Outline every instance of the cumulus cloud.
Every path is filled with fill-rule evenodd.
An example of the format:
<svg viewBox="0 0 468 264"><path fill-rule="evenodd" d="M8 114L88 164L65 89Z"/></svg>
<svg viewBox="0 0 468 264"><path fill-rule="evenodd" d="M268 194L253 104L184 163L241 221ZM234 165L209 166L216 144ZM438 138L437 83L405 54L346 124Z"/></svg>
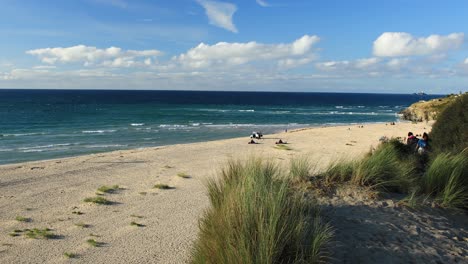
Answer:
<svg viewBox="0 0 468 264"><path fill-rule="evenodd" d="M162 52L155 50L123 50L117 47L110 47L106 49L100 49L95 47L82 45L63 48L61 47L37 49L26 51L26 53L37 57L44 63L50 64L63 63L82 63L86 66L97 64L101 64L106 66L119 67L127 67L135 65L138 59L152 57L161 55Z"/></svg>
<svg viewBox="0 0 468 264"><path fill-rule="evenodd" d="M205 10L205 12L211 24L215 26L223 28L232 32L237 33L238 31L232 20L232 16L237 10L236 5L230 3L213 1L207 0L196 0Z"/></svg>
<svg viewBox="0 0 468 264"><path fill-rule="evenodd" d="M433 71L439 71L434 68L433 70L433 64L423 63L423 60L416 60L408 58L388 58L372 57L370 58L364 58L352 60L328 61L315 63L315 68L321 72L325 72L331 75L339 78L348 77L356 78L367 77L380 77L384 76L391 77L399 77L421 75L425 75Z"/></svg>
<svg viewBox="0 0 468 264"><path fill-rule="evenodd" d="M258 4L263 7L267 7L270 6L266 1L262 0L256 0L257 4Z"/></svg>
<svg viewBox="0 0 468 264"><path fill-rule="evenodd" d="M359 59L352 61L347 60L339 61L331 61L316 63L315 65L319 70L326 71L357 71L374 69L378 66L381 59L373 57L371 58L365 58Z"/></svg>
<svg viewBox="0 0 468 264"><path fill-rule="evenodd" d="M468 59L467 57L464 61L464 64L468 64Z"/></svg>
<svg viewBox="0 0 468 264"><path fill-rule="evenodd" d="M460 48L464 40L464 33L453 33L445 36L437 35L431 35L427 37L423 37L417 38L408 33L402 32L385 32L376 39L373 44L373 55L381 57L395 57L402 56L425 55L433 54L433 53L446 51Z"/></svg>
<svg viewBox="0 0 468 264"><path fill-rule="evenodd" d="M209 45L202 43L185 53L173 58L173 60L188 68L206 68L216 66L232 66L245 64L250 62L278 60L278 63L283 66L288 66L301 65L310 61L315 55L310 52L314 44L320 40L319 36L311 35L306 35L288 44L263 44L255 42L239 43L234 43L220 42L213 45Z"/></svg>

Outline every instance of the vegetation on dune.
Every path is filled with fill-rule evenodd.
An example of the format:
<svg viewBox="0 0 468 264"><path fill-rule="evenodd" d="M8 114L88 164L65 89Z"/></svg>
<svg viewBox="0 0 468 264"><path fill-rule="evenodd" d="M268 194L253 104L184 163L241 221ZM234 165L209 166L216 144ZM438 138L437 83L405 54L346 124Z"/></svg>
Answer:
<svg viewBox="0 0 468 264"><path fill-rule="evenodd" d="M300 157L298 157L291 160L290 165L290 176L291 178L305 181L306 180L310 177L314 168L315 168L308 158L304 156Z"/></svg>
<svg viewBox="0 0 468 264"><path fill-rule="evenodd" d="M32 220L33 219L21 216L16 216L15 220L19 221L20 222L31 222Z"/></svg>
<svg viewBox="0 0 468 264"><path fill-rule="evenodd" d="M184 178L190 178L190 174L189 176L188 174L184 172L180 172L176 175L179 177Z"/></svg>
<svg viewBox="0 0 468 264"><path fill-rule="evenodd" d="M104 185L105 186L102 186L97 189L98 193L102 193L100 194L107 193L114 193L118 190L120 189L119 185L108 186Z"/></svg>
<svg viewBox="0 0 468 264"><path fill-rule="evenodd" d="M95 247L99 247L103 245L103 243L101 242L99 242L93 239L89 239L86 241L90 246Z"/></svg>
<svg viewBox="0 0 468 264"><path fill-rule="evenodd" d="M170 185L164 184L159 183L157 184L156 184L152 187L158 189L162 189L164 190L174 188L169 186Z"/></svg>
<svg viewBox="0 0 468 264"><path fill-rule="evenodd" d="M84 222L77 222L79 223L75 223L75 226L83 228L87 228L91 227L91 225L83 223Z"/></svg>
<svg viewBox="0 0 468 264"><path fill-rule="evenodd" d="M103 197L89 197L84 199L84 202L94 203L100 205L108 205L112 204L112 202Z"/></svg>
<svg viewBox="0 0 468 264"><path fill-rule="evenodd" d="M50 231L52 231L52 230L48 228L41 229L35 228L33 229L29 230L26 230L25 235L26 237L34 239L53 239L59 237Z"/></svg>
<svg viewBox="0 0 468 264"><path fill-rule="evenodd" d="M245 163L231 161L222 172L220 180L210 180L207 184L211 207L204 214L200 222L200 232L192 253L192 263L314 263L322 261L325 257L324 248L332 236L332 232L329 226L323 223L316 208L312 202L290 188L290 181L281 173L276 165L256 159L252 159ZM303 177L304 173L298 176Z"/></svg>
<svg viewBox="0 0 468 264"><path fill-rule="evenodd" d="M77 254L69 252L64 252L64 256L67 258L76 258L77 256Z"/></svg>
<svg viewBox="0 0 468 264"><path fill-rule="evenodd" d="M408 187L413 185L416 179L415 174L416 169L415 164L409 157L409 153L405 147L405 145L396 140L393 140L379 145L376 150L368 155L357 163L351 176L351 182L358 185L365 186L372 186L387 190L403 192L408 191Z"/></svg>
<svg viewBox="0 0 468 264"><path fill-rule="evenodd" d="M277 144L273 147L280 150L288 150L286 151L294 150L292 148L287 145L281 144Z"/></svg>
<svg viewBox="0 0 468 264"><path fill-rule="evenodd" d="M433 126L431 133L431 141L434 152L439 153L444 152L459 153L468 147L468 92L463 95L457 97L455 101L451 104L440 114L439 118Z"/></svg>
<svg viewBox="0 0 468 264"><path fill-rule="evenodd" d="M466 150L456 155L444 153L437 155L430 165L423 179L422 184L425 192L433 195L442 206L464 208L468 209L468 150Z"/></svg>
<svg viewBox="0 0 468 264"><path fill-rule="evenodd" d="M468 209L468 94L454 97L451 104L446 106L434 125L431 135L429 152L422 155L416 154L413 149L395 139L381 144L373 151L360 160L354 161L341 161L332 163L327 169L316 177L316 181L326 186L334 185L345 182L361 186L369 186L380 190L404 193L409 195L401 203L413 206L430 200L444 207L461 208Z"/></svg>
<svg viewBox="0 0 468 264"><path fill-rule="evenodd" d="M144 227L145 225L138 223L134 221L133 221L129 224L132 226L140 227Z"/></svg>

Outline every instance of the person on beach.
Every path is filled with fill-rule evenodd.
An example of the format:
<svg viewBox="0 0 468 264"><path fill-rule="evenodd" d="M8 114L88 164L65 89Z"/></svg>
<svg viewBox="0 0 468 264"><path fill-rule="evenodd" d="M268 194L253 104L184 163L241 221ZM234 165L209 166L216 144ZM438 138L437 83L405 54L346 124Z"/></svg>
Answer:
<svg viewBox="0 0 468 264"><path fill-rule="evenodd" d="M248 142L248 144L257 144L252 138L251 141Z"/></svg>
<svg viewBox="0 0 468 264"><path fill-rule="evenodd" d="M277 144L286 144L286 142L283 142L282 139L278 139L280 140L274 143Z"/></svg>
<svg viewBox="0 0 468 264"><path fill-rule="evenodd" d="M414 136L412 132L408 132L408 136L406 142L406 143L411 149L415 149L415 147L419 139L418 138Z"/></svg>
<svg viewBox="0 0 468 264"><path fill-rule="evenodd" d="M425 132L424 131L422 138L418 140L417 145L417 152L421 155L427 153L429 146L429 138L427 133Z"/></svg>

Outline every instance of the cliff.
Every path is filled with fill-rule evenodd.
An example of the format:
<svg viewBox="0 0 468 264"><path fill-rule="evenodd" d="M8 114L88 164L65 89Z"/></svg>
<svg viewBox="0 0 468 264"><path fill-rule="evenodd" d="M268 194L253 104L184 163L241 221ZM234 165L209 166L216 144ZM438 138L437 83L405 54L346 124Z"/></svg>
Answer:
<svg viewBox="0 0 468 264"><path fill-rule="evenodd" d="M436 120L439 113L440 113L449 105L460 95L453 95L453 94L442 98L438 98L427 101L420 101L415 103L411 105L407 108L400 112L402 119L407 120L418 122Z"/></svg>

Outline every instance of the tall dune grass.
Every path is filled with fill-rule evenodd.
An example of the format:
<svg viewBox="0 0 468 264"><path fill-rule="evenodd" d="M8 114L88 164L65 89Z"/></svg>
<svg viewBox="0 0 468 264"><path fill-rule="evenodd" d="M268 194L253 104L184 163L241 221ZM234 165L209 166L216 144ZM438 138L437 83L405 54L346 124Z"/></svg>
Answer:
<svg viewBox="0 0 468 264"><path fill-rule="evenodd" d="M430 165L423 179L424 192L434 195L439 202L444 206L449 207L468 208L468 151L465 150L458 154L454 155L445 153L437 155Z"/></svg>
<svg viewBox="0 0 468 264"><path fill-rule="evenodd" d="M351 178L351 182L358 185L379 187L387 190L403 192L407 192L409 187L415 184L416 179L415 174L416 170L414 160L409 158L406 150L404 144L397 141L391 141L380 145L379 145L377 149L357 163L354 170Z"/></svg>
<svg viewBox="0 0 468 264"><path fill-rule="evenodd" d="M192 253L192 263L306 263L315 263L323 261L325 257L324 249L332 234L330 227L322 222L318 211L311 201L292 191L286 178L275 164L251 158L248 162L230 161L223 170L219 180L209 180L207 184L211 206L204 214L200 222L200 231Z"/></svg>
<svg viewBox="0 0 468 264"><path fill-rule="evenodd" d="M290 166L290 177L293 179L301 180L306 181L312 175L314 170L315 170L316 165L312 164L308 157L304 156L302 156L291 159Z"/></svg>

